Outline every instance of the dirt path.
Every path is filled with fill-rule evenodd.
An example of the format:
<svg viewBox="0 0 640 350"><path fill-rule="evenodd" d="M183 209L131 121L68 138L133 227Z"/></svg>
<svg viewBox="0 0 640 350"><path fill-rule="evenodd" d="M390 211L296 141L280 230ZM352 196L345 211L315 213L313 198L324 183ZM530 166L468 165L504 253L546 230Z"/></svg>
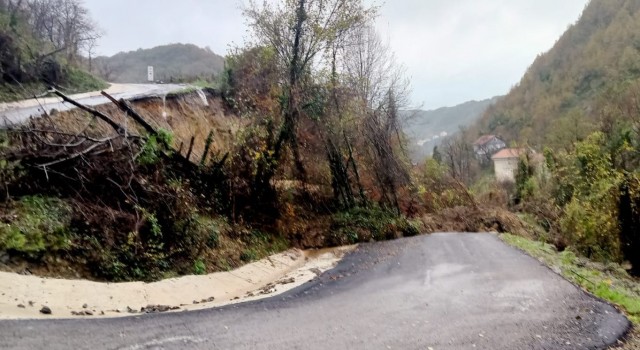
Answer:
<svg viewBox="0 0 640 350"><path fill-rule="evenodd" d="M291 250L245 266L233 271L217 273L204 276L189 276L165 280L153 283L101 283L82 280L69 280L51 279L0 272L0 319L68 318L87 317L117 317L140 313L141 310L153 312L176 310L194 310L214 307L272 296L291 289L311 280L319 274L335 266L344 254L354 247L346 247L335 249L316 251ZM46 315L39 311L45 306L52 310L52 315Z"/></svg>

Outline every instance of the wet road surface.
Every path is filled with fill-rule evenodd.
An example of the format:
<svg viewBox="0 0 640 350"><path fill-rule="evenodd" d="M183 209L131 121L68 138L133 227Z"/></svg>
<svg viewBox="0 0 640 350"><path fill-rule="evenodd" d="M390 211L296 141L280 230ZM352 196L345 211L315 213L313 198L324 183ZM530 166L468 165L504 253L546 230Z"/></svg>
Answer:
<svg viewBox="0 0 640 350"><path fill-rule="evenodd" d="M70 104L62 102L62 98L46 98L37 100L34 99L10 103L0 104L0 129L5 124L19 124L31 117L40 117L44 111L49 112L52 110L63 111L76 108ZM169 93L185 89L188 85L178 84L119 84L119 91L111 95L117 99L133 100L145 97L164 96ZM87 106L96 106L111 102L105 97L98 92L93 93L86 93L69 96L78 102Z"/></svg>
<svg viewBox="0 0 640 350"><path fill-rule="evenodd" d="M623 335L629 326L628 320L609 305L590 296L551 271L536 260L506 245L492 234L434 234L389 242L362 245L343 259L337 267L309 283L280 296L269 299L210 310L98 320L0 321L0 348L26 349L435 349L603 349Z"/></svg>

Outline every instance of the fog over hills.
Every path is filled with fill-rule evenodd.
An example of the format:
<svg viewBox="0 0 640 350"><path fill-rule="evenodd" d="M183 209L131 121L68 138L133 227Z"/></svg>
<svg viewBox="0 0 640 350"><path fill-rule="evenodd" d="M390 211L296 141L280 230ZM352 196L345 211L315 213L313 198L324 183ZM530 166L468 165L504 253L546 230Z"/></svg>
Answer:
<svg viewBox="0 0 640 350"><path fill-rule="evenodd" d="M170 44L147 49L140 49L128 52L122 52L110 57L98 57L94 60L95 70L102 78L111 82L122 83L142 83L147 82L147 66L153 66L156 80L180 82L201 79L210 80L224 69L224 58L207 48L201 48L192 44Z"/></svg>
<svg viewBox="0 0 640 350"><path fill-rule="evenodd" d="M471 101L452 107L445 107L434 110L425 111L421 110L413 110L405 112L406 119L404 127L405 132L410 141L410 145L411 157L414 162L419 162L432 153L434 146L439 145L443 139L459 131L460 126L468 126L476 122L489 107L498 101L501 97L496 97L480 101Z"/></svg>

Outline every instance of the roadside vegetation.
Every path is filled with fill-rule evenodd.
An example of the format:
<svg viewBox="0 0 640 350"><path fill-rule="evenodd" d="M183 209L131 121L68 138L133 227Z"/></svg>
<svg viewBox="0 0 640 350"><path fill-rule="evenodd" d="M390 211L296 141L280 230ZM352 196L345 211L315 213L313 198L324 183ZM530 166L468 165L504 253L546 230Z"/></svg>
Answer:
<svg viewBox="0 0 640 350"><path fill-rule="evenodd" d="M457 135L444 141L426 162L426 174L444 174L469 190L478 208L491 208L517 215L519 231L509 228L495 231L510 232L515 235L504 235L502 239L540 259L570 280L595 295L619 306L637 326L640 319L640 170L640 81L637 66L639 52L635 38L640 16L640 7L638 1L618 0L593 0L585 9L581 19L567 30L551 51L539 56L518 85L507 95L490 108L476 125L461 129ZM473 142L483 135L498 135L509 147L523 150L514 173L515 181L496 182L492 158L477 154L473 147ZM458 194L436 197L432 204L457 202L464 198ZM623 348L634 349L639 347L637 329ZM459 221L468 221L474 216L458 207L441 212L463 211ZM432 195L438 192L438 186L430 181L424 192ZM484 221L489 221L488 210L481 214Z"/></svg>
<svg viewBox="0 0 640 350"><path fill-rule="evenodd" d="M544 157L541 164L535 165L532 154L522 158L516 176L516 182L511 194L511 209L521 213L543 228L540 238L562 249L569 246L581 255L600 262L629 263L632 275L639 275L640 261L640 111L637 102L640 91L640 82L634 60L629 57L639 54L632 38L632 18L640 17L640 7L636 1L593 1L586 8L581 19L571 27L551 51L537 60L523 80L521 87L515 88L507 98L486 114L481 126L491 132L503 132L517 137L517 143L537 150L539 159ZM532 117L530 127L511 122L493 123L499 115L508 116L514 112L513 102L526 88L534 88L539 91L538 97L523 106L524 112ZM603 70L605 65L592 54L595 49L607 55L616 55L615 69ZM570 67L564 67L553 58L566 56L570 52L581 52ZM568 86L571 77L584 76L573 89ZM621 44L611 48L606 37L615 37ZM551 79L559 69L566 73L565 79ZM544 114L538 110L544 103L549 108ZM550 124L547 120L550 116L556 118ZM604 25L594 27L594 20ZM530 133L532 127L539 132Z"/></svg>
<svg viewBox="0 0 640 350"><path fill-rule="evenodd" d="M8 131L2 142L2 177L0 251L5 269L51 275L77 276L110 281L149 280L184 274L199 274L229 269L291 247L314 248L416 235L423 230L424 196L417 190L400 127L401 109L407 105L408 83L388 47L373 28L376 8L366 8L360 0L253 2L244 11L253 34L248 46L235 48L218 83L219 91L205 88L208 104L190 90L161 100L147 99L131 105L121 104L57 113Z"/></svg>
<svg viewBox="0 0 640 350"><path fill-rule="evenodd" d="M522 250L541 261L546 265L572 282L594 295L615 304L625 312L636 326L640 324L640 284L637 279L628 274L626 270L618 263L598 263L583 257L570 249L560 252L552 245L543 242L530 240L522 237L504 233L501 237L505 242Z"/></svg>
<svg viewBox="0 0 640 350"><path fill-rule="evenodd" d="M0 102L5 102L30 98L45 93L51 86L67 93L74 93L99 90L108 87L104 82L88 73L82 68L85 55L91 56L96 40L100 37L99 32L79 0L49 0L45 1L33 0L22 1L8 0L0 0Z"/></svg>
<svg viewBox="0 0 640 350"><path fill-rule="evenodd" d="M625 342L614 348L617 349L637 349L640 344L640 334L637 329L640 324L640 283L637 278L632 276L620 265L616 263L600 263L581 257L579 253L568 250L559 252L555 246L539 241L535 241L522 237L509 234L503 234L499 237L507 243L525 252L543 263L570 281L592 294L615 305L628 316L634 327Z"/></svg>
<svg viewBox="0 0 640 350"><path fill-rule="evenodd" d="M448 138L436 149L427 166L435 161L454 179L468 188L480 206L499 208L515 213L530 228L526 237L535 238L554 245L561 251L569 248L579 255L603 263L628 263L630 273L637 276L640 265L640 109L638 103L640 84L636 57L640 57L635 39L640 16L640 7L637 1L623 0L593 0L585 9L580 19L570 27L550 51L539 56L518 85L506 96L491 106L477 124L461 130L456 136ZM522 153L515 174L515 181L499 182L495 180L492 153L478 155L472 144L482 135L498 135L509 147L520 149Z"/></svg>

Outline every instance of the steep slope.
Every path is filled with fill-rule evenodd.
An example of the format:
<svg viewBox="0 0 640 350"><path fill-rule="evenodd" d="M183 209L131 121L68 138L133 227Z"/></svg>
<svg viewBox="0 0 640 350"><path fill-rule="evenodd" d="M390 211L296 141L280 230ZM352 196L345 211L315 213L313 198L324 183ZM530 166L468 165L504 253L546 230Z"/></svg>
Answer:
<svg viewBox="0 0 640 350"><path fill-rule="evenodd" d="M154 66L155 79L165 81L184 81L195 80L199 78L210 79L222 71L224 67L224 58L214 53L208 48L203 48L190 44L171 44L148 49L139 49L135 51L119 53L111 57L99 57L95 59L95 64L100 75L108 81L122 83L140 83L147 82L147 66Z"/></svg>
<svg viewBox="0 0 640 350"><path fill-rule="evenodd" d="M411 147L411 156L414 161L419 162L432 153L434 146L439 145L443 137L456 133L461 126L465 127L470 125L477 121L480 116L492 105L499 101L500 97L495 97L481 101L471 101L452 107L446 107L427 111L419 110L407 111L407 118L404 129L410 141Z"/></svg>
<svg viewBox="0 0 640 350"><path fill-rule="evenodd" d="M500 134L506 138L539 147L546 145L559 147L588 135L590 122L596 118L597 103L604 93L615 88L624 89L624 85L640 76L640 0L592 0L585 9L579 21L570 27L550 51L538 57L522 79L507 96L486 112L481 120L478 132Z"/></svg>

